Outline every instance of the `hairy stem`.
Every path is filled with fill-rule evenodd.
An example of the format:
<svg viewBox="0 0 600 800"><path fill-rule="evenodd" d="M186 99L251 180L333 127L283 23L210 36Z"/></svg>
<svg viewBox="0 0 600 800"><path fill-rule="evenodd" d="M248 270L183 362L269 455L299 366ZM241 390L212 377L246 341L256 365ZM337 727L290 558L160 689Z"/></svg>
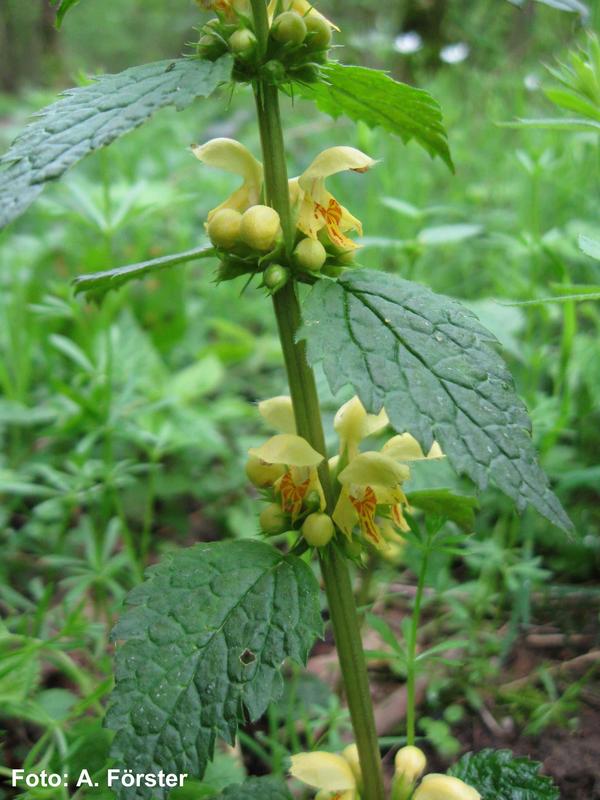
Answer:
<svg viewBox="0 0 600 800"><path fill-rule="evenodd" d="M381 762L356 607L346 560L336 545L332 543L321 556L320 561L336 643L362 769L364 800L384 800ZM273 302L296 421L298 433L326 458L318 470L330 513L334 500L326 457L326 448L314 375L307 362L304 343L296 341L301 319L296 282L292 280L273 295ZM267 202L279 212L288 259L294 243L294 227L290 207L287 170L277 88L258 79L254 87L263 154ZM265 54L269 27L265 0L251 0L259 51Z"/></svg>

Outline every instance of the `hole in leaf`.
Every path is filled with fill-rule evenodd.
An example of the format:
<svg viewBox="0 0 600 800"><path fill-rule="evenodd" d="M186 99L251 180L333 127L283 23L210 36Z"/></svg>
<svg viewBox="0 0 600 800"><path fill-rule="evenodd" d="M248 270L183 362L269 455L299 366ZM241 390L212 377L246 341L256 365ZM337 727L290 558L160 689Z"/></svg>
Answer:
<svg viewBox="0 0 600 800"><path fill-rule="evenodd" d="M251 650L247 649L240 655L240 660L242 664L247 665L252 664L256 660L256 656Z"/></svg>

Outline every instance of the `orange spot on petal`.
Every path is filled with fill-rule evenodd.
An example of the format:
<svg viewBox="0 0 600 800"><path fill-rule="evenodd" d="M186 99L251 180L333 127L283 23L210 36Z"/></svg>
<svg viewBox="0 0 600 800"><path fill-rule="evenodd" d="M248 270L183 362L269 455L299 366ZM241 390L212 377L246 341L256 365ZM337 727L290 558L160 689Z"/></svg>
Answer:
<svg viewBox="0 0 600 800"><path fill-rule="evenodd" d="M310 480L308 479L299 484L295 483L289 470L283 476L279 485L283 511L291 516L294 521L300 512L303 501L309 489Z"/></svg>
<svg viewBox="0 0 600 800"><path fill-rule="evenodd" d="M350 495L350 500L359 518L359 524L362 532L374 545L378 546L382 543L382 538L375 520L375 515L377 502L375 493L371 487L367 486L364 491L362 499Z"/></svg>

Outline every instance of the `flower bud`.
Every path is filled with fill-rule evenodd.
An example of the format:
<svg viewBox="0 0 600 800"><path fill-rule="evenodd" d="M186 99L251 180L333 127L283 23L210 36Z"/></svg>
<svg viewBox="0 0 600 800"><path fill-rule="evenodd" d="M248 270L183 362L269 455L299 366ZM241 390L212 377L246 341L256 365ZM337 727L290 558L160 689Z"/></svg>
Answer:
<svg viewBox="0 0 600 800"><path fill-rule="evenodd" d="M481 800L481 796L476 790L459 779L451 776L433 773L424 777L421 783L413 795L413 800Z"/></svg>
<svg viewBox="0 0 600 800"><path fill-rule="evenodd" d="M254 49L257 42L256 37L248 28L243 28L234 32L229 39L229 45L232 52L238 55L242 56L250 54Z"/></svg>
<svg viewBox="0 0 600 800"><path fill-rule="evenodd" d="M319 241L307 237L301 240L296 246L294 250L294 259L297 266L301 269L313 272L318 272L324 264L327 257L327 253L323 245Z"/></svg>
<svg viewBox="0 0 600 800"><path fill-rule="evenodd" d="M402 776L413 784L422 774L426 766L426 757L422 750L414 746L409 745L398 750L395 757L395 772L396 776Z"/></svg>
<svg viewBox="0 0 600 800"><path fill-rule="evenodd" d="M282 44L289 44L295 46L302 44L307 34L307 27L304 19L297 13L293 11L286 11L276 17L271 28L271 36L277 41Z"/></svg>
<svg viewBox="0 0 600 800"><path fill-rule="evenodd" d="M280 221L279 214L273 209L264 205L255 205L250 208L242 215L240 232L241 238L247 245L256 250L265 252L270 250L274 245L280 230Z"/></svg>
<svg viewBox="0 0 600 800"><path fill-rule="evenodd" d="M395 772L392 791L392 800L407 800L412 794L415 783L422 774L426 765L426 759L425 755L418 747L408 745L402 748L396 753L395 760Z"/></svg>
<svg viewBox="0 0 600 800"><path fill-rule="evenodd" d="M286 81L286 70L283 64L279 61L275 59L271 59L261 68L261 73L270 84L278 85Z"/></svg>
<svg viewBox="0 0 600 800"><path fill-rule="evenodd" d="M331 43L332 35L331 27L323 17L309 13L304 19L307 30L307 44L310 49L318 50L322 50L328 47Z"/></svg>
<svg viewBox="0 0 600 800"><path fill-rule="evenodd" d="M268 535L276 535L285 532L289 527L288 519L279 505L275 503L271 503L263 510L259 516L259 523L262 531Z"/></svg>
<svg viewBox="0 0 600 800"><path fill-rule="evenodd" d="M236 210L227 208L223 208L216 211L210 218L206 226L208 235L213 245L228 250L236 244L240 237L242 219L242 215Z"/></svg>
<svg viewBox="0 0 600 800"><path fill-rule="evenodd" d="M285 267L278 264L270 264L265 270L263 274L263 280L264 286L268 288L271 294L273 294L285 285L289 278L289 270Z"/></svg>
<svg viewBox="0 0 600 800"><path fill-rule="evenodd" d="M250 456L246 464L245 471L248 478L252 484L258 488L262 488L273 484L284 473L285 469L283 465L277 464L270 464L255 456Z"/></svg>
<svg viewBox="0 0 600 800"><path fill-rule="evenodd" d="M225 46L221 39L211 33L206 33L200 37L197 46L198 55L209 59L213 59L221 55L225 48Z"/></svg>
<svg viewBox="0 0 600 800"><path fill-rule="evenodd" d="M301 532L308 544L315 547L322 547L328 544L334 533L334 526L330 517L324 513L317 512L308 515L302 526Z"/></svg>

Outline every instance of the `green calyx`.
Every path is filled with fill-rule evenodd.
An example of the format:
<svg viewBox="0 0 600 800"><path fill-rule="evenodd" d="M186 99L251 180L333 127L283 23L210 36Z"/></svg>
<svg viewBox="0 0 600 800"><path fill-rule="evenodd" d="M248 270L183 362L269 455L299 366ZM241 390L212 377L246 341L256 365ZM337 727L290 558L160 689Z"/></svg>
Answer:
<svg viewBox="0 0 600 800"><path fill-rule="evenodd" d="M273 294L283 287L288 282L290 275L290 270L280 264L270 264L265 270L263 274L263 284L268 290L270 294Z"/></svg>

